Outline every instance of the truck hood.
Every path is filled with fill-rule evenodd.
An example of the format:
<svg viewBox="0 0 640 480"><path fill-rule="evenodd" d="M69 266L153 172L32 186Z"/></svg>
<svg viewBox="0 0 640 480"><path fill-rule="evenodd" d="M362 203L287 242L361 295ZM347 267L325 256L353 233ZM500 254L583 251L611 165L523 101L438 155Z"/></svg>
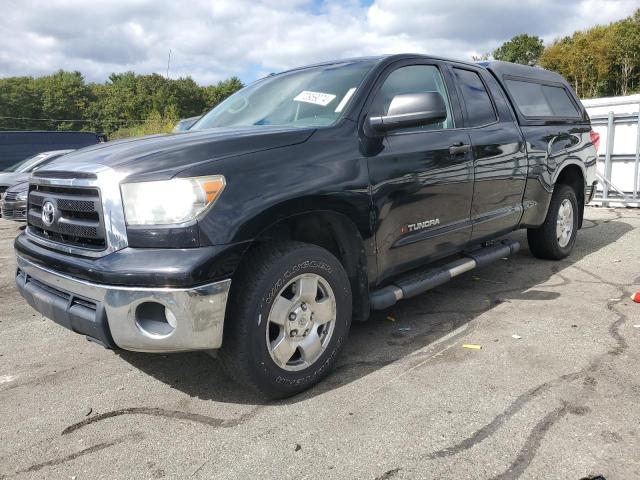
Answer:
<svg viewBox="0 0 640 480"><path fill-rule="evenodd" d="M40 175L55 171L74 171L74 166L83 165L85 172L87 165L96 165L96 171L101 167L108 167L118 172L120 178L143 180L155 180L171 178L181 171L199 164L223 158L257 152L304 142L312 135L315 129L268 127L222 128L134 138L108 142L78 150L52 162L40 171Z"/></svg>

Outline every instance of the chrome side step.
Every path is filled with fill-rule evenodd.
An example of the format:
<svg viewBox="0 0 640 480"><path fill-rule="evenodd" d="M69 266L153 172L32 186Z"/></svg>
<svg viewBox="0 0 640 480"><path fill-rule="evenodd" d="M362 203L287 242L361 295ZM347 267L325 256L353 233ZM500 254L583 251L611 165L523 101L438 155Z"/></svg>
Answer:
<svg viewBox="0 0 640 480"><path fill-rule="evenodd" d="M463 257L441 267L411 274L400 277L392 284L370 293L370 305L373 310L379 310L387 308L393 305L403 298L409 298L423 293L447 282L458 275L482 266L515 253L520 250L520 243L513 240L504 240L500 243L465 253Z"/></svg>

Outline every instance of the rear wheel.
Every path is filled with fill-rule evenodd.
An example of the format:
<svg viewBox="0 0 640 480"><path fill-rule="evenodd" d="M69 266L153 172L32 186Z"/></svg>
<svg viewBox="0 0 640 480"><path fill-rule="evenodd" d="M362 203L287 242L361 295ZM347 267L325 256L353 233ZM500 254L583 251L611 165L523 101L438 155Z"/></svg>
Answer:
<svg viewBox="0 0 640 480"><path fill-rule="evenodd" d="M296 394L310 387L326 376L335 361L347 335L351 319L351 292L348 278L340 262L329 252L317 246L295 242L285 242L276 244L266 244L249 253L233 280L228 314L225 323L225 336L220 356L229 376L273 398L280 398Z"/></svg>
<svg viewBox="0 0 640 480"><path fill-rule="evenodd" d="M533 255L539 258L559 260L568 256L571 252L575 244L578 227L578 208L576 195L573 189L567 185L557 185L554 191L545 221L542 226L534 229L528 229L527 235L530 250Z"/></svg>

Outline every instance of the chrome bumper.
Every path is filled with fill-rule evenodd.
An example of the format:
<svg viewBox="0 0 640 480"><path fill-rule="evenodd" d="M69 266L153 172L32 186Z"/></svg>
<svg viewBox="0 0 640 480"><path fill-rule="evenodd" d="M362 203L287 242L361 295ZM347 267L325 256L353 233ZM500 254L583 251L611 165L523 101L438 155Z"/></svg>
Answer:
<svg viewBox="0 0 640 480"><path fill-rule="evenodd" d="M109 344L110 336L117 347L127 350L146 352L167 352L215 349L221 346L226 305L231 279L187 289L126 287L95 284L79 280L39 266L18 255L16 283L21 294L39 312L68 328L97 340L103 344ZM174 327L162 317L167 308L175 318Z"/></svg>

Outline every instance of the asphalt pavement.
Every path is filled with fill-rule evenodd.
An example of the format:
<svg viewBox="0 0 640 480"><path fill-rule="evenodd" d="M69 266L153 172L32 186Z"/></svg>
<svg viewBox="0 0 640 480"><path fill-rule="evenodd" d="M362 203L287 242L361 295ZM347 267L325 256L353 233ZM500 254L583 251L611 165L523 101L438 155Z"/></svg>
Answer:
<svg viewBox="0 0 640 480"><path fill-rule="evenodd" d="M14 285L15 265L12 244L19 225L0 219L0 478L95 479L137 478L252 479L575 479L598 473L608 480L640 478L640 306L628 298L640 288L640 210L590 208L572 256L559 262L537 260L529 254L524 231L509 236L523 242L523 249L511 258L465 274L432 291L375 314L370 322L354 325L337 368L323 383L303 394L282 402L268 402L237 386L221 372L216 360L205 353L163 355L108 351L36 314L19 296Z"/></svg>

